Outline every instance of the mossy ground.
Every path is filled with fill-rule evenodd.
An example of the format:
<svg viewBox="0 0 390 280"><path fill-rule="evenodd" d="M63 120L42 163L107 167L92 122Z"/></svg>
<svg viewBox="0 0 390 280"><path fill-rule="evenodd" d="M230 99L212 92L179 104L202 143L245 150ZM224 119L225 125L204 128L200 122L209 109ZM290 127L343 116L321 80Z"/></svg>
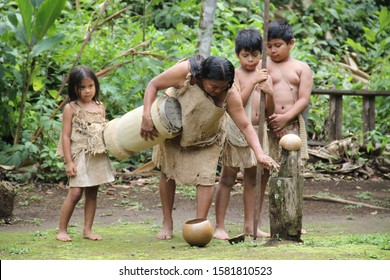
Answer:
<svg viewBox="0 0 390 280"><path fill-rule="evenodd" d="M302 236L303 243L277 241L270 244L269 239L250 239L246 237L245 242L232 245L225 241L213 239L207 246L201 248L188 245L181 236L180 232L177 232L172 240L159 240L155 238L158 228L155 224L135 223L118 223L111 226L96 226L94 230L105 238L101 241L93 241L82 238L81 229L75 226L70 232L73 237L73 242L60 242L55 239L56 229L39 231L14 231L0 232L0 259L5 260L261 260L386 260L390 260L390 233L364 234L350 234L340 233L331 235L327 232L313 232Z"/></svg>
<svg viewBox="0 0 390 280"><path fill-rule="evenodd" d="M14 213L10 222L0 224L0 260L7 260L390 260L390 211L357 206L317 201L304 201L303 218L303 227L309 232L302 236L303 243L283 242L267 243L268 239L251 240L247 237L244 243L230 245L228 241L212 240L205 248L190 247L181 236L181 227L185 221L193 218L195 207L193 196L188 194L195 188L178 188L173 213L175 224L173 240L156 240L156 235L161 228L161 207L156 180L137 179L136 184L130 182L125 185L101 188L98 199L98 206L93 229L103 237L103 241L91 241L82 238L83 210L83 201L79 202L72 217L69 229L73 242L60 242L55 239L58 224L60 208L68 191L57 187L44 188L30 187L20 188L15 203ZM388 180L380 181L318 181L306 180L304 191L308 195L326 192L347 199L390 208L390 185ZM242 192L240 187L235 187L232 193L226 218L226 228L230 236L234 236L242 232L243 218ZM266 198L262 216L262 230L269 232L268 209L268 202ZM215 224L214 207L211 207L209 215L211 222Z"/></svg>

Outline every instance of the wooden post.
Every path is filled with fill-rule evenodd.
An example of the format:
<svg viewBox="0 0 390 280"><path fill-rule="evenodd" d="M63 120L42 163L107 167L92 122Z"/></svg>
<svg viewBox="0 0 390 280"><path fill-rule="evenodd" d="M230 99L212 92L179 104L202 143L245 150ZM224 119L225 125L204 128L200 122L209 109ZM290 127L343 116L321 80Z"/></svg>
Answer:
<svg viewBox="0 0 390 280"><path fill-rule="evenodd" d="M263 166L259 164L257 165L256 178L255 192L254 209L253 232L254 239L258 238L257 237L257 230L259 219L260 214L266 186L261 186L263 171ZM263 35L262 58L262 68L266 68L267 64L267 47L268 33L269 11L269 0L264 0L264 22ZM263 148L264 129L263 129L265 122L265 94L261 90L260 97L259 124L258 134L259 142Z"/></svg>
<svg viewBox="0 0 390 280"><path fill-rule="evenodd" d="M367 133L375 129L375 96L363 96L363 108L362 112L363 124L363 130L364 144L367 145Z"/></svg>
<svg viewBox="0 0 390 280"><path fill-rule="evenodd" d="M329 138L330 142L342 139L342 114L343 110L342 103L342 96L330 96L329 104L330 108L329 113Z"/></svg>
<svg viewBox="0 0 390 280"><path fill-rule="evenodd" d="M302 242L301 238L302 220L303 196L303 177L301 176L300 151L288 151L282 148L282 154L280 163L281 167L279 172L278 177L271 177L269 184L269 191L270 225L271 239L275 240L280 239L289 240L297 242Z"/></svg>

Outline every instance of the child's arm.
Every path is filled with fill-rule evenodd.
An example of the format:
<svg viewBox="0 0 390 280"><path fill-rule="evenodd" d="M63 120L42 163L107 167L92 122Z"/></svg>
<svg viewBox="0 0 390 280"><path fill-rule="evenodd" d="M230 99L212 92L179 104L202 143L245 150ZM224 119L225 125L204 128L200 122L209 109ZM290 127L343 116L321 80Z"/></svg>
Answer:
<svg viewBox="0 0 390 280"><path fill-rule="evenodd" d="M301 64L301 72L299 85L298 90L298 98L291 109L287 112L289 121L295 120L307 107L309 105L311 92L312 91L313 81L313 77L311 71L311 70L307 64L302 62L298 62Z"/></svg>
<svg viewBox="0 0 390 280"><path fill-rule="evenodd" d="M104 105L105 104L101 104L101 106L102 110L101 108L103 118L105 119L106 117L106 109Z"/></svg>
<svg viewBox="0 0 390 280"><path fill-rule="evenodd" d="M239 77L239 85L241 90L240 93L243 105L246 105L256 85L259 84L260 89L265 93L265 103L266 101L265 110L268 116L273 114L275 109L273 97L272 80L268 73L267 69L256 70L255 78L251 79L245 79L245 77Z"/></svg>
<svg viewBox="0 0 390 280"><path fill-rule="evenodd" d="M73 110L70 105L71 104L67 104L64 109L63 113L62 134L62 144L64 156L64 158L66 165L66 175L68 176L72 176L72 177L77 175L77 172L76 167L72 159L71 154L71 136L72 124Z"/></svg>
<svg viewBox="0 0 390 280"><path fill-rule="evenodd" d="M254 78L247 79L249 78L245 75L244 75L238 71L236 71L237 76L237 80L239 84L240 92L241 99L244 106L246 105L256 85L263 82L267 80L268 76L268 72L266 69L256 70L256 75L254 75ZM268 94L269 92L270 91L265 92ZM268 90L267 88L264 89Z"/></svg>
<svg viewBox="0 0 390 280"><path fill-rule="evenodd" d="M262 92L263 91L265 94L265 112L267 116L271 116L273 113L274 115L275 107L273 96L272 80L271 76L268 75L268 76L267 80L260 83L259 86Z"/></svg>

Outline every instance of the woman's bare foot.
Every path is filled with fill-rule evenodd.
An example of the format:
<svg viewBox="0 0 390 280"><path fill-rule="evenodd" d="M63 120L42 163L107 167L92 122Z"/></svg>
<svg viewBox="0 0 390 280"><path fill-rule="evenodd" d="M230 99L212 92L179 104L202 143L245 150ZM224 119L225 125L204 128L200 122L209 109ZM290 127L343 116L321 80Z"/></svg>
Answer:
<svg viewBox="0 0 390 280"><path fill-rule="evenodd" d="M67 232L58 232L57 237L56 235L56 239L60 241L67 242L72 241L71 237L70 236Z"/></svg>
<svg viewBox="0 0 390 280"><path fill-rule="evenodd" d="M165 228L165 226L157 235L156 237L159 239L163 240L167 240L172 239L173 235L173 229L169 228Z"/></svg>
<svg viewBox="0 0 390 280"><path fill-rule="evenodd" d="M93 240L95 241L102 240L102 237L99 235L92 232L88 232L90 233L83 233L83 238Z"/></svg>
<svg viewBox="0 0 390 280"><path fill-rule="evenodd" d="M215 228L213 237L220 240L228 240L229 238L228 234L224 231L226 230L220 229L216 229Z"/></svg>

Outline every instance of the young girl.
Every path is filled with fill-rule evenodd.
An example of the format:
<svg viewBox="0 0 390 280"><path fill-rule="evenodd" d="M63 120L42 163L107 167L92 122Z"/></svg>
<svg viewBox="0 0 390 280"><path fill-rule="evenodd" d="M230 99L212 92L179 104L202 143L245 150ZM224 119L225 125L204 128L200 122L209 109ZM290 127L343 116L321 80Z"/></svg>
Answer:
<svg viewBox="0 0 390 280"><path fill-rule="evenodd" d="M85 192L84 221L83 237L92 240L101 240L102 237L92 232L92 227L96 209L98 188L100 184L114 181L114 175L103 140L103 130L106 124L105 117L105 108L102 103L98 101L99 85L97 77L89 67L84 66L74 67L70 74L68 84L68 90L69 102L65 107L63 111L63 121L62 132L58 154L64 157L66 165L66 173L69 179L68 185L69 189L67 196L61 209L61 214L58 233L56 239L65 242L73 240L67 232L68 224L76 205Z"/></svg>

